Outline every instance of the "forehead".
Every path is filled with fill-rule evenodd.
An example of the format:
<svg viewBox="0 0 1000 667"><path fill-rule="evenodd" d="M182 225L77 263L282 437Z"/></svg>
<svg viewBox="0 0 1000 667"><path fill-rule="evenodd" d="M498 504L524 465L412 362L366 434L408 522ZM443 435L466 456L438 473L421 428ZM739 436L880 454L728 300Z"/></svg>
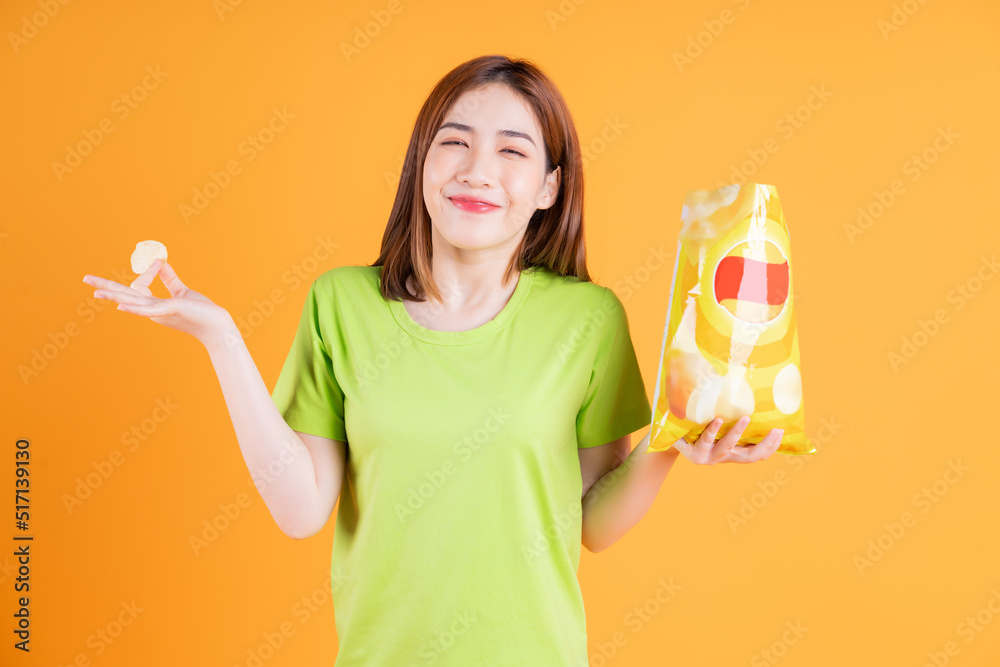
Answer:
<svg viewBox="0 0 1000 667"><path fill-rule="evenodd" d="M445 115L445 120L462 121L476 128L483 127L521 130L537 136L539 128L532 109L520 94L503 84L491 84L486 87L463 92Z"/></svg>

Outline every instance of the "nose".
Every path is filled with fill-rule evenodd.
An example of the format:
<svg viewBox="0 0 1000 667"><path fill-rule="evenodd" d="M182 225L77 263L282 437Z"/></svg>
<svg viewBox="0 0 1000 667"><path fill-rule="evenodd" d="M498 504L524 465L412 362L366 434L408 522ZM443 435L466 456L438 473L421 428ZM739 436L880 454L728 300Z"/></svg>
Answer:
<svg viewBox="0 0 1000 667"><path fill-rule="evenodd" d="M479 188L492 187L496 186L496 157L491 148L483 145L477 145L470 148L460 166L457 176L459 181L467 184L471 188Z"/></svg>

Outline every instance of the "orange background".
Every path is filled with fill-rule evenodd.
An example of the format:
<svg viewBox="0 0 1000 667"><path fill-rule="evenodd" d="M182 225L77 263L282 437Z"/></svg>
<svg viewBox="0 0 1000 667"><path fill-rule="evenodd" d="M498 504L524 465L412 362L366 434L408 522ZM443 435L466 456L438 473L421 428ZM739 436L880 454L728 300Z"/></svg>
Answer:
<svg viewBox="0 0 1000 667"><path fill-rule="evenodd" d="M1000 654L997 570L1000 516L996 413L1000 280L986 264L1000 246L996 209L1000 7L986 0L895 4L888 2L803 3L786 0L693 3L517 2L487 5L401 1L401 9L349 62L340 48L390 3L244 2L220 15L211 0L177 3L69 2L46 20L39 1L10 0L0 7L4 207L0 233L0 266L8 309L3 336L4 545L0 559L0 662L5 664L242 665L286 622L293 632L263 665L333 664L337 644L327 579L334 522L310 540L292 541L279 531L250 481L213 368L198 341L92 298L84 274L132 279L128 260L137 240L160 239L181 279L246 321L256 311L246 344L271 389L289 348L309 282L330 267L374 261L392 202L395 179L419 107L438 78L467 58L495 52L531 58L551 75L569 102L583 143L588 146L586 227L593 279L614 289L625 304L649 395L652 399L683 192L740 179L776 184L791 232L808 433L821 450L812 457L777 456L751 466L677 463L647 516L610 550L582 556L580 576L586 602L592 665L922 664L988 665ZM14 441L31 440L31 658L11 649L14 605ZM187 224L178 210L232 159L242 170ZM106 118L115 128L61 181L52 167ZM295 115L251 161L240 143L267 125L275 108ZM889 360L938 310L945 320L898 369ZM147 66L166 73L125 118L116 99L142 85ZM240 513L197 555L189 542L223 512L234 505ZM860 236L847 237L860 208L889 200L895 180L899 194ZM75 507L66 502L90 474L99 481ZM674 59L700 37L702 52L680 68ZM44 348L51 353L36 376L20 374ZM887 547L870 566L858 566L870 542ZM653 248L669 256L658 271L643 272ZM661 579L682 587L666 602L656 600ZM115 622L132 602L142 610L122 629ZM936 153L934 138L949 127L957 138ZM133 428L148 430L133 450L121 440ZM154 421L158 400L176 405L162 423ZM933 163L915 173L909 160L926 151ZM954 289L970 282L979 290L959 304ZM807 107L814 86L831 94ZM950 462L968 468L960 478L947 473ZM311 595L318 603L307 616L299 611ZM899 29L882 34L895 11ZM317 239L340 245L326 255Z"/></svg>

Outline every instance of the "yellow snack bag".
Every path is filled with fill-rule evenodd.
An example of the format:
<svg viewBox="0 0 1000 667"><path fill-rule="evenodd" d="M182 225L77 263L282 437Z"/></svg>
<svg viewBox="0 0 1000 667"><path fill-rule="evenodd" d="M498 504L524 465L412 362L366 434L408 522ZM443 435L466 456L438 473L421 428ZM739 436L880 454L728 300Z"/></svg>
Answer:
<svg viewBox="0 0 1000 667"><path fill-rule="evenodd" d="M725 434L742 415L752 417L738 445L758 444L773 428L785 429L778 452L786 454L810 454L816 451L804 432L804 409L793 291L789 234L775 186L752 183L743 185L729 185L713 190L688 190L685 197L657 378L648 451L664 451L683 436L692 443L715 417L724 419L718 438Z"/></svg>

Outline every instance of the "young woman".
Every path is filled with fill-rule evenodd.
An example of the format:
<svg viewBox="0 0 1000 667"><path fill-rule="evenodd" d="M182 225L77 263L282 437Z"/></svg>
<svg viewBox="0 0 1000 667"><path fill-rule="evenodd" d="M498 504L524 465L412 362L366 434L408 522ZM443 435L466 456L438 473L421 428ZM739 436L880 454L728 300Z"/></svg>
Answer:
<svg viewBox="0 0 1000 667"><path fill-rule="evenodd" d="M600 552L618 539L644 516L679 452L695 463L746 462L767 458L779 445L780 431L753 447L733 447L747 424L737 424L717 444L718 420L692 445L682 439L668 451L647 453L648 434L633 451L630 434L652 421L622 302L612 291L591 282L585 264L582 161L576 130L562 96L547 76L530 61L487 55L461 64L438 82L418 114L380 254L371 266L341 266L318 276L309 290L290 352L270 396L228 312L185 286L168 264L157 262L129 287L87 275L98 296L120 302L120 308L194 335L206 346L219 379L241 448L266 505L284 533L301 540L323 529L340 498L334 538L331 579L339 644L337 667L405 667L410 665L587 666L584 606L576 575L581 544ZM172 298L156 299L147 286L159 274Z"/></svg>

